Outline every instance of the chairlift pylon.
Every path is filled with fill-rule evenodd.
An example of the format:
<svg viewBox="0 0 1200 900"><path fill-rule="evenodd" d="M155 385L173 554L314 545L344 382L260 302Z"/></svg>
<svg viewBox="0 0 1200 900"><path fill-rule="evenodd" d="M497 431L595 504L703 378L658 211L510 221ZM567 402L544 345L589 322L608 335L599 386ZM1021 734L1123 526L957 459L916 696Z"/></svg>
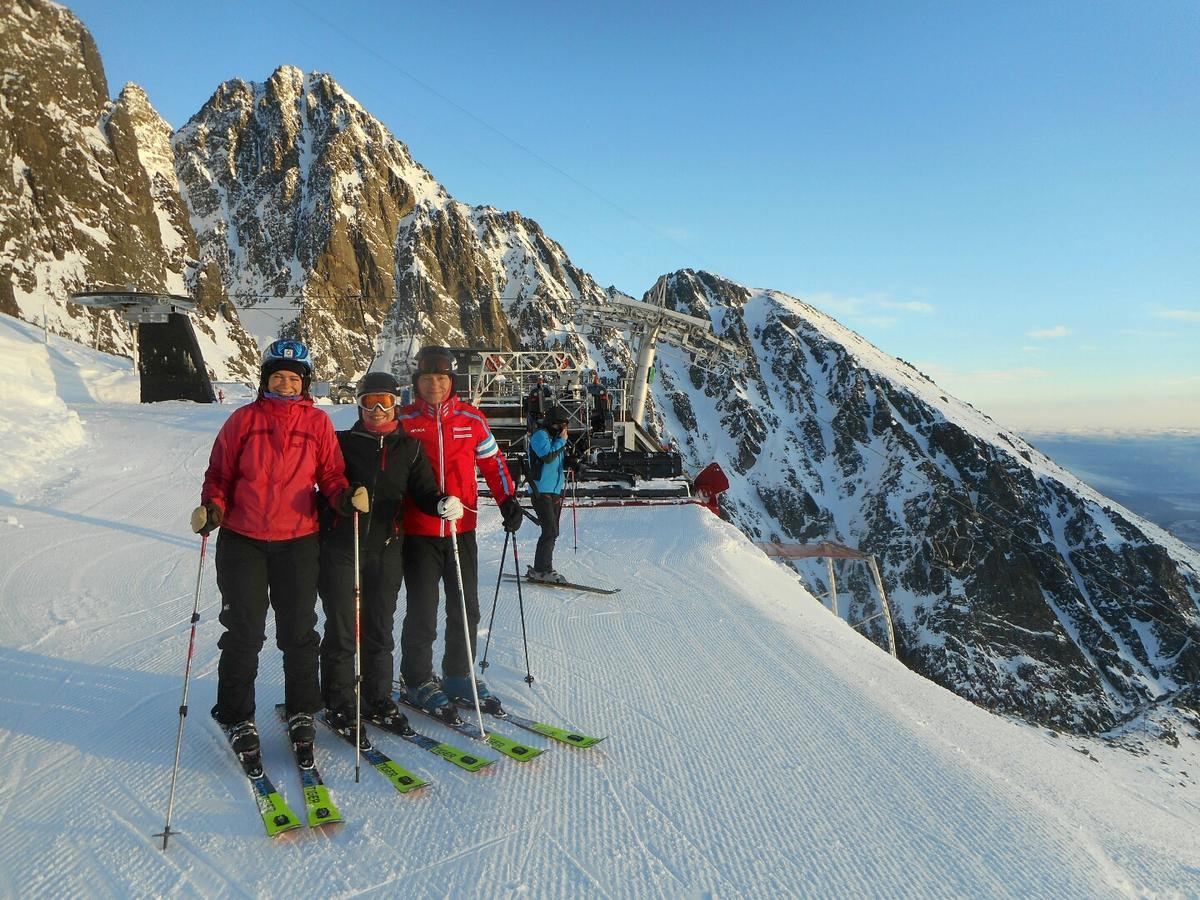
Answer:
<svg viewBox="0 0 1200 900"><path fill-rule="evenodd" d="M942 536L930 539L930 559L933 564L954 574L958 574L969 566L972 560L975 540L973 525L964 526L956 521Z"/></svg>

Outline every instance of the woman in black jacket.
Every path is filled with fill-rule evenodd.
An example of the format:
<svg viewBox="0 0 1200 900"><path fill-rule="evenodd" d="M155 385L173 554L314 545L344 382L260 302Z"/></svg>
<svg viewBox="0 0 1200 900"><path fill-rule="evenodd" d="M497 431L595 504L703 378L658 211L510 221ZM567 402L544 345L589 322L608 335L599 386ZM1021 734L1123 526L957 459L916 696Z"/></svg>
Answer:
<svg viewBox="0 0 1200 900"><path fill-rule="evenodd" d="M393 621L403 576L402 508L405 496L410 496L421 511L448 519L461 517L462 505L457 497L442 495L420 441L407 436L396 419L400 390L396 377L383 371L365 374L356 391L360 419L351 429L337 432L349 483L369 489L371 513L360 517L362 718L402 722L404 718L391 698L393 675ZM322 518L319 591L327 621L320 649L321 687L330 722L336 727L352 727L355 720L354 662L355 649L354 558L353 522L327 508Z"/></svg>

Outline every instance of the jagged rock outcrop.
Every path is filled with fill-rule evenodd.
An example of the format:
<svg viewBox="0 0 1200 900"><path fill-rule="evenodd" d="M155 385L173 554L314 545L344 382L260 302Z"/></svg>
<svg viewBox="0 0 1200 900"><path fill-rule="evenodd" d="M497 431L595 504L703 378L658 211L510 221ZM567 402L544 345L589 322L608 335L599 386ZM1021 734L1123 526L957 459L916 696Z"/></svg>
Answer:
<svg viewBox="0 0 1200 900"><path fill-rule="evenodd" d="M175 162L205 261L215 264L226 287L261 341L281 332L302 336L313 346L322 376L353 378L372 365L400 370L414 339L490 347L543 346L556 340L584 352L585 345L569 326L572 304L580 298L603 299L604 294L533 221L489 207L470 207L454 200L390 133L328 75L283 66L263 84L228 81L174 137Z"/></svg>
<svg viewBox="0 0 1200 900"><path fill-rule="evenodd" d="M132 354L135 339L129 326L112 313L91 311L67 304L70 292L86 288L131 286L148 291L198 290L206 309L198 319L206 324L209 338L206 356L219 377L240 377L256 350L236 326L236 316L217 315L223 292L212 272L190 271L196 246L177 194L172 199L170 180L157 177L163 168L162 131L166 126L137 87L127 87L120 100L111 103L100 55L90 34L68 9L42 0L15 0L0 6L0 62L5 83L0 111L0 311L41 323L44 309L51 330L110 352Z"/></svg>
<svg viewBox="0 0 1200 900"><path fill-rule="evenodd" d="M721 336L746 348L744 364L720 373L663 359L660 398L668 432L676 436L695 466L714 458L727 462L735 475L729 513L744 530L763 539L805 542L833 539L877 555L894 609L900 656L912 669L989 708L1076 732L1105 732L1157 700L1176 694L1200 680L1200 556L1158 528L1121 511L1026 443L968 405L948 397L928 378L797 299L773 291L751 291L705 272L685 270L668 277L668 305L721 324ZM852 623L877 613L878 601L864 574L846 567ZM800 568L817 590L825 590L823 564ZM874 641L885 642L877 619L863 629Z"/></svg>

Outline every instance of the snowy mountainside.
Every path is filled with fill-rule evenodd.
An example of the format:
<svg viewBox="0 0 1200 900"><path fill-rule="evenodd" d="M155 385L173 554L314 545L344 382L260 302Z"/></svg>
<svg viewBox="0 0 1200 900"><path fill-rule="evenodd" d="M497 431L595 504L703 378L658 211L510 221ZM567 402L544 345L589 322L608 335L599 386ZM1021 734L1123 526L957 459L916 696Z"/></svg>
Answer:
<svg viewBox="0 0 1200 900"><path fill-rule="evenodd" d="M520 213L470 206L453 199L396 138L328 75L282 66L262 84L236 80L223 83L205 105L173 138L176 166L204 260L216 266L227 289L261 343L280 333L297 334L313 345L321 377L356 377L370 366L401 371L413 338L457 345L531 348L560 344L595 358L603 372L629 355L623 344L610 337L602 348L589 347L570 325L573 304L582 299L602 301L605 295L590 276L573 265L561 246Z"/></svg>
<svg viewBox="0 0 1200 900"><path fill-rule="evenodd" d="M220 381L247 376L256 350L237 325L236 315L218 312L225 293L212 272L192 271L196 248L162 145L163 122L140 89L128 85L117 102L110 101L102 62L91 35L67 8L41 0L18 0L0 5L0 54L5 82L0 117L0 312L41 324L44 313L53 332L110 352L132 355L136 339L131 328L112 312L86 310L67 303L71 291L106 287L175 292L186 289L201 301L195 320L206 362Z"/></svg>
<svg viewBox="0 0 1200 900"><path fill-rule="evenodd" d="M842 542L877 555L896 614L900 657L915 670L986 707L1074 731L1103 732L1157 701L1195 708L1190 689L1200 677L1200 647L1196 603L1200 596L1200 555L1155 526L1121 509L975 409L948 396L920 372L882 352L826 315L780 292L747 289L708 273L685 270L669 276L668 303L681 311L711 319L721 336L747 348L747 364L737 373L705 371L664 355L658 391L666 431L676 437L694 466L716 457L734 473L730 517L748 534L764 540ZM846 618L856 623L878 613L878 600L864 573L847 567L842 574L854 597ZM824 565L813 562L801 571L816 590L826 591ZM863 629L883 645L880 620Z"/></svg>
<svg viewBox="0 0 1200 900"><path fill-rule="evenodd" d="M1197 736L1187 732L1177 747L1146 743L1134 755L1097 740L1067 737L1000 719L919 677L852 632L728 524L699 508L581 510L579 555L563 551L563 570L582 579L620 584L614 597L564 595L533 587L523 594L535 683L527 687L515 596L503 592L491 645L489 681L512 709L605 734L608 740L587 752L557 746L527 765L501 759L483 776L465 773L397 739L379 738L385 752L434 781L422 795L401 797L368 766L355 784L353 752L322 732L316 760L347 821L335 830L303 831L274 842L265 837L249 789L205 711L214 700L218 597L209 560L202 584L198 635L170 849L153 836L163 825L200 542L186 530L213 437L232 408L188 403L113 403L89 386L128 376L124 361L39 350L37 331L3 320L6 357L43 361L5 373L41 408L65 409L79 417L87 442L54 461L55 481L0 495L0 740L6 834L0 845L0 892L7 896L409 895L414 896L946 896L1079 897L1190 896L1200 892ZM279 653L268 641L258 681L266 769L294 807L301 789L282 731L265 710L283 694ZM488 507L479 526L482 583L501 560L499 515ZM0 405L2 433L34 425L34 408ZM42 448L5 445L6 452L37 469ZM499 730L542 747L550 742L501 725ZM464 739L423 721L422 728L454 744ZM334 408L341 427L354 412Z"/></svg>
<svg viewBox="0 0 1200 900"><path fill-rule="evenodd" d="M395 137L328 75L282 66L263 83L230 80L174 135L134 84L111 103L98 53L85 28L64 7L38 0L0 6L0 51L7 79L0 115L0 202L0 278L0 311L38 322L45 302L52 331L121 355L132 353L132 332L120 319L64 305L68 291L97 283L190 291L201 304L194 321L208 365L218 381L254 381L256 344L282 333L301 335L314 346L320 377L355 377L369 366L399 371L415 340L523 348L567 346L607 376L630 372L630 346L615 332L581 334L571 322L575 303L611 299L531 218L453 199ZM671 305L711 319L719 333L749 350L747 368L733 376L692 369L663 347L648 417L652 429L678 439L693 470L718 459L732 476L731 517L749 536L800 541L836 539L877 553L898 610L901 657L912 668L984 706L1077 732L1104 731L1159 703L1188 709L1200 662L1196 641L1197 557L1171 538L1066 475L1025 443L813 308L777 292L750 290L711 275L686 270L671 276ZM848 566L840 575L852 623L874 616L877 603L865 575ZM801 568L815 591L825 590L822 568ZM882 643L877 619L863 632Z"/></svg>

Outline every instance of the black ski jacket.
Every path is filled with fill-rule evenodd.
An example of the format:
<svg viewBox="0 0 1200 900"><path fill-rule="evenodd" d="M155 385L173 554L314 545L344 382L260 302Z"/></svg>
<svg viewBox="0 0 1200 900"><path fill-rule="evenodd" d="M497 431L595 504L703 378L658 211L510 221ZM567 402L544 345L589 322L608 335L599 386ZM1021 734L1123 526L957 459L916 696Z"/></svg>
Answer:
<svg viewBox="0 0 1200 900"><path fill-rule="evenodd" d="M387 543L402 541L403 532L401 527L404 497L410 496L418 508L432 516L438 516L437 505L442 496L431 466L420 441L405 434L403 427L382 436L368 431L359 421L349 430L336 432L345 462L347 480L353 484L364 484L370 493L371 513L360 517L360 553L365 556L378 556ZM324 550L353 555L353 523L326 506L321 517L321 538Z"/></svg>

